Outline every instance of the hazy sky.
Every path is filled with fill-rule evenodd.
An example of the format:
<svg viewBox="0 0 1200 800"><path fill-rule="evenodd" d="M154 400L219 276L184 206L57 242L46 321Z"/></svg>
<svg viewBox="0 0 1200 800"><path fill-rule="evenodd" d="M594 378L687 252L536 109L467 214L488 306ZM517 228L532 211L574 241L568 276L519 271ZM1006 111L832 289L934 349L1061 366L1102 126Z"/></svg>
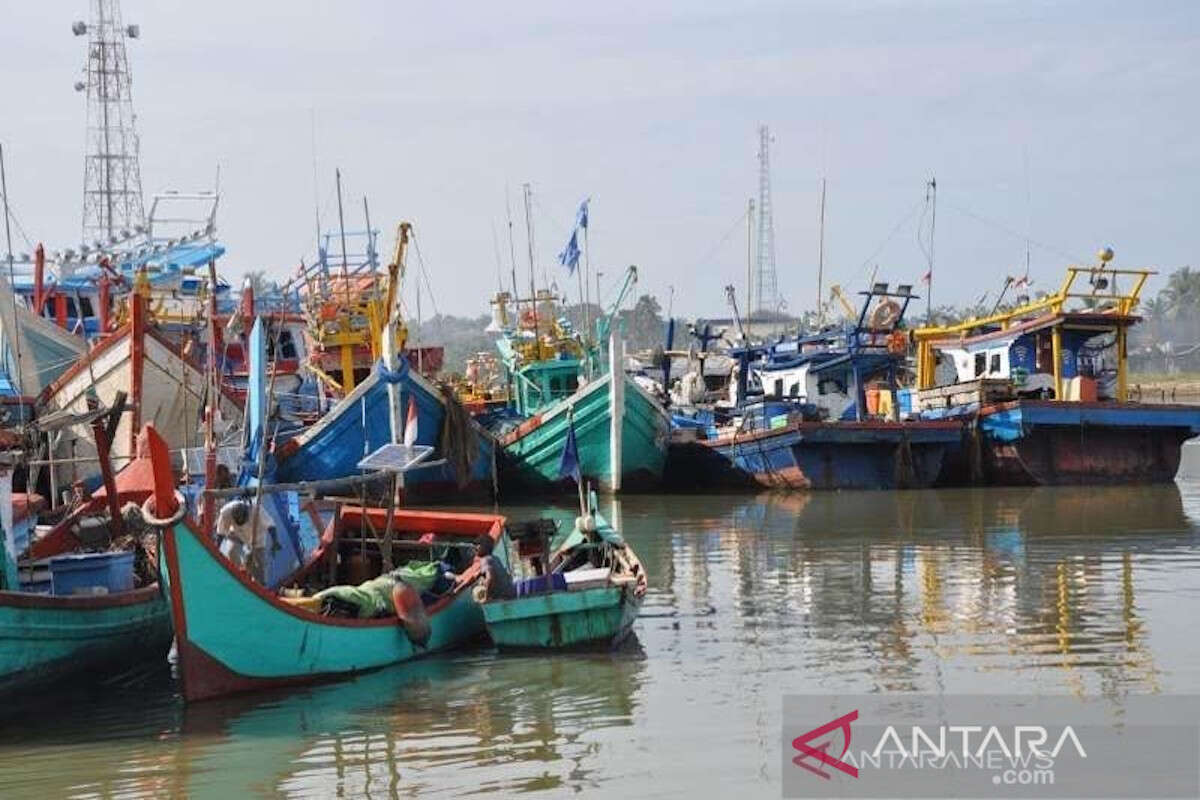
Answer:
<svg viewBox="0 0 1200 800"><path fill-rule="evenodd" d="M1084 259L1108 243L1124 266L1196 266L1200 173L1200 3L826 3L564 2L453 3L125 0L125 20L142 25L142 39L130 45L145 190L210 188L220 164L222 272L232 279L259 267L283 278L314 251L314 135L321 220L336 225L332 171L342 167L350 220L360 226L363 194L389 251L396 220L413 221L440 311L481 314L496 286L495 223L507 271L505 186L513 195L519 273L527 281L520 184L533 183L538 268L566 283L556 262L580 198L592 196L591 257L608 278L632 262L641 268L641 287L685 315L724 313L724 284L745 285L744 204L757 190L757 124L771 125L779 284L790 310L815 304L819 181L828 178L826 257L830 279L859 289L875 262L881 279L918 281L925 268L915 234L928 177L939 182L934 302L967 302L1024 268L1026 234L1033 236L1032 273L1040 289L1056 284L1069 257ZM0 31L5 110L0 120L14 210L30 236L63 248L79 242L85 107L71 85L80 75L86 42L71 35L70 22L88 15L85 1L29 3L9 1Z"/></svg>

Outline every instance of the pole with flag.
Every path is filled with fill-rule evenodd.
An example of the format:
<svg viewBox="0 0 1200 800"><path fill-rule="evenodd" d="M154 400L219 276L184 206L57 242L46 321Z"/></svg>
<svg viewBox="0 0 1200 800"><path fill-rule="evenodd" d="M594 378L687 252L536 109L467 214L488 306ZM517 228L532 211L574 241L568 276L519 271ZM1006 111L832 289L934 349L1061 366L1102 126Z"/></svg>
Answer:
<svg viewBox="0 0 1200 800"><path fill-rule="evenodd" d="M568 407L568 433L560 461L559 478L563 479L568 477L573 478L576 483L579 497L581 516L586 516L587 510L574 426L573 407Z"/></svg>
<svg viewBox="0 0 1200 800"><path fill-rule="evenodd" d="M584 244L584 250L587 250L587 241L589 221L589 208L590 198L586 198L582 202L577 212L575 223L568 241L558 256L558 260L561 265L567 267L569 275L576 272L579 284L579 296L584 316L583 322L585 333L590 327L590 314L588 313L584 271L586 271L587 259L586 253L581 251L579 244L579 232L583 230ZM585 270L579 270L579 261L582 254L585 262Z"/></svg>

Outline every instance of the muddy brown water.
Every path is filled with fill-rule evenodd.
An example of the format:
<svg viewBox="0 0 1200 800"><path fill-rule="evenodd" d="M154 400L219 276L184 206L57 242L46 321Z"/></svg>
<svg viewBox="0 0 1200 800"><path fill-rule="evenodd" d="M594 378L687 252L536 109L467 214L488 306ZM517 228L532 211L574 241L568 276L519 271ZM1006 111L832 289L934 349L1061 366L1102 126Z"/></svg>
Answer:
<svg viewBox="0 0 1200 800"><path fill-rule="evenodd" d="M631 497L607 506L650 572L650 589L632 641L616 653L510 657L486 650L455 653L314 689L183 706L168 665L110 677L107 685L33 698L0 716L0 797L371 797L538 793L548 796L779 797L781 699L788 692L1067 693L1117 705L1130 693L1200 693L1200 639L1193 628L1200 603L1200 450L1189 447L1175 485L1126 488L987 489L796 495ZM542 508L504 507L514 519L536 515Z"/></svg>

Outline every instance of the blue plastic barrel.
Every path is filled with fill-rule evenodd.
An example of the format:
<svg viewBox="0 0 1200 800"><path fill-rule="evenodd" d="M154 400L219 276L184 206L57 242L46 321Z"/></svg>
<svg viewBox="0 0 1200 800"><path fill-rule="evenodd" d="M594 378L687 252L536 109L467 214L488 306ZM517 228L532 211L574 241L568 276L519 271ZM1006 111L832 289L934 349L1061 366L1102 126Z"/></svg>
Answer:
<svg viewBox="0 0 1200 800"><path fill-rule="evenodd" d="M109 594L132 590L134 586L134 552L108 552L64 555L51 558L49 564L51 576L52 591L53 595L69 595L82 594L86 595Z"/></svg>

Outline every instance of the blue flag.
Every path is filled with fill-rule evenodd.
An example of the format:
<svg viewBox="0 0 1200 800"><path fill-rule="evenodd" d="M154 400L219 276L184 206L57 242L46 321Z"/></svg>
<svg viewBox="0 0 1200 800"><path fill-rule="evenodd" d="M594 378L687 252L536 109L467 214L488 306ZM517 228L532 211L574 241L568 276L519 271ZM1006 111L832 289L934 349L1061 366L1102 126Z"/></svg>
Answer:
<svg viewBox="0 0 1200 800"><path fill-rule="evenodd" d="M588 229L588 218L590 198L586 198L581 204L577 213L576 226L579 228Z"/></svg>
<svg viewBox="0 0 1200 800"><path fill-rule="evenodd" d="M578 485L582 480L573 421L570 419L567 438L565 443L560 462L559 473L560 478L572 477Z"/></svg>
<svg viewBox="0 0 1200 800"><path fill-rule="evenodd" d="M573 231L570 239L558 257L560 264L567 267L570 274L572 275L578 264L580 256L580 250L578 246L578 236L577 231Z"/></svg>

